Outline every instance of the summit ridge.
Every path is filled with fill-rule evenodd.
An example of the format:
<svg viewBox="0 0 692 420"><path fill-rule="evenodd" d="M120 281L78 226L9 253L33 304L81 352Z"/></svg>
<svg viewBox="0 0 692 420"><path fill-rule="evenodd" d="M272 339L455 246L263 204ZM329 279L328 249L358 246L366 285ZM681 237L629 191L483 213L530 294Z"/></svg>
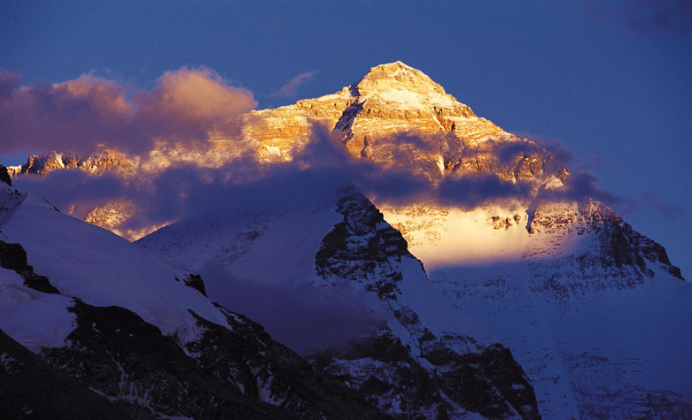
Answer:
<svg viewBox="0 0 692 420"><path fill-rule="evenodd" d="M391 141L401 135L412 134L424 137L438 137L430 141L437 144L441 136L449 135L449 140L455 140L458 144L450 147L456 149L470 147L474 148L488 140L515 141L520 140L489 121L474 114L470 107L460 102L424 73L401 62L397 62L372 67L367 74L358 81L336 93L312 99L302 100L293 105L249 112L243 132L246 139L258 144L262 157L266 160L290 161L310 139L313 124L320 124L342 141L350 155L357 158L362 157L391 162ZM420 170L434 172L445 171L444 164L439 165L440 155L426 157L426 168ZM432 150L437 153L441 148L430 144ZM460 162L447 162L450 169Z"/></svg>
<svg viewBox="0 0 692 420"><path fill-rule="evenodd" d="M445 94L443 87L433 81L431 78L421 71L407 65L400 61L391 63L383 64L374 67L361 79L352 86L357 90L360 96L366 95L370 93L381 92L389 89L406 90L424 92L431 94Z"/></svg>

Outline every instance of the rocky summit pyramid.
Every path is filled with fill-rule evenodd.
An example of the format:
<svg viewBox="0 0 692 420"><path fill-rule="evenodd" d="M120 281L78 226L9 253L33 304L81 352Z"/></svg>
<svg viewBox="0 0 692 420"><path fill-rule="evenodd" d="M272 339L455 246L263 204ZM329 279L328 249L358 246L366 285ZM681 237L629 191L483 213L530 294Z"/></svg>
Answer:
<svg viewBox="0 0 692 420"><path fill-rule="evenodd" d="M323 125L337 138L342 141L351 156L368 158L386 166L398 166L403 155L410 162L415 162L415 171L425 171L429 176L455 172L460 173L490 171L496 162L485 161L490 157L491 145L485 142L517 142L521 140L487 120L476 116L468 106L459 102L425 74L400 62L375 66L359 81L333 94L314 99L302 100L294 105L272 109L250 112L244 133L247 138L257 142L266 156L288 161L309 141L313 124ZM419 141L412 145L409 136L415 136ZM514 168L508 168L505 172L512 173Z"/></svg>
<svg viewBox="0 0 692 420"><path fill-rule="evenodd" d="M692 316L692 286L669 259L663 246L640 234L612 209L572 187L580 180L554 154L537 144L507 132L475 114L420 71L398 62L373 67L362 79L336 93L282 107L247 113L239 138L225 139L213 133L210 144L193 147L163 143L146 156L130 157L108 150L116 159L62 159L69 154L53 153L48 165L35 158L13 172L44 173L54 170L87 170L95 175L111 172L131 182L157 174L181 162L204 171L221 171L234 187L231 201L222 188L200 211L181 215L136 243L186 273L210 273L205 283L220 301L253 287L303 295L329 304L336 295L368 314L368 328L335 345L302 351L318 377L338 378L358 398L391 418L454 419L692 418L692 364L683 350L692 346L692 330L687 327ZM119 232L119 223L143 210L134 202L116 201L87 211L89 221ZM253 177L236 177L248 160L261 170ZM344 152L323 156L314 144L324 141ZM345 181L324 168L345 166L353 169ZM424 194L407 194L407 189L422 185ZM385 179L387 189L366 188ZM387 196L385 189L397 190L398 197ZM114 169L98 170L101 160ZM8 192L8 209L16 199ZM255 301L246 310L262 309Z"/></svg>
<svg viewBox="0 0 692 420"><path fill-rule="evenodd" d="M347 149L355 156L366 156L370 154L366 144L368 137L372 142L390 135L413 131L428 134L450 134L470 142L483 141L493 135L508 135L487 120L475 116L469 107L459 102L425 74L400 62L375 66L359 81L334 94L314 99L300 101L294 105L271 110L256 111L250 114L267 123L259 129L251 125L252 129L247 132L249 136L270 147L276 147L278 152L285 154L291 151L297 138L296 134L308 134L300 126L313 119L332 129L338 130L345 138Z"/></svg>
<svg viewBox="0 0 692 420"><path fill-rule="evenodd" d="M195 145L161 142L145 156L129 156L117 150L106 149L87 157L53 151L40 156L31 156L24 165L8 168L12 177L27 174L45 175L55 170L76 169L95 175L110 173L129 180L151 177L179 164L198 166L204 169L218 168L249 156L262 166L292 161L304 153L307 145L318 135L328 134L333 140L342 143L351 158L368 160L382 168L399 170L437 182L444 177L462 177L468 175L491 175L510 182L522 181L529 184L533 193L557 177L559 185L569 171L551 153L529 140L520 138L475 115L469 107L459 102L425 74L400 62L375 66L360 80L336 93L313 99L300 100L295 105L249 112L245 117L240 136L229 138L220 133L210 133L210 142ZM107 203L72 207L65 210L89 222L104 227L133 241L160 227L163 223L127 228L127 221L140 210L135 203L120 198ZM506 153L513 148L519 152L510 155Z"/></svg>
<svg viewBox="0 0 692 420"><path fill-rule="evenodd" d="M302 150L313 134L313 127L318 124L341 140L351 156L369 158L383 163L399 158L393 152L393 141L415 136L424 141L414 145L408 144L410 151L433 161L435 170L442 173L492 171L494 163L486 163L484 159L495 143L516 142L527 142L501 129L488 120L476 116L468 106L459 102L425 74L400 62L375 66L360 80L336 93L313 99L300 100L294 105L251 112L246 114L241 136L256 149L261 160L267 163L292 160ZM8 168L10 175L31 174L44 175L56 169L77 168L90 173L99 174L108 168L120 168L121 176L136 176L137 172L160 171L176 163L198 160L201 166L211 167L236 157L234 149L224 150L224 138L210 132L211 143L222 145L207 149L196 143L194 150L180 145L173 147L162 142L147 157L131 157L110 148L87 158L70 153L51 152L41 156L31 156L24 165ZM521 162L523 169L528 162Z"/></svg>

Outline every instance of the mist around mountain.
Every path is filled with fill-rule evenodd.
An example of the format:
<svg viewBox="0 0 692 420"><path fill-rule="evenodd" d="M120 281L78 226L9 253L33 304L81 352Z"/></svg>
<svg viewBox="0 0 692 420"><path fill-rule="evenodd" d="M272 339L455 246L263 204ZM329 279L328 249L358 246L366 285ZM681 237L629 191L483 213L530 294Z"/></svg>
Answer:
<svg viewBox="0 0 692 420"><path fill-rule="evenodd" d="M145 154L105 148L92 155L60 151L29 158L25 166L10 168L13 184L28 195L6 188L1 229L10 244L20 243L33 267L9 273L6 288L32 294L32 299L10 299L14 311L0 330L53 365L99 352L89 320L108 323L128 310L159 330L144 334L152 341L174 339L155 348L222 381L232 365L228 394L212 398L248 404L249 411L271 415L340 417L313 399L317 393L328 404L354 404L367 415L400 418L684 418L692 416L692 392L686 379L692 367L684 351L692 342L688 327L691 289L662 246L640 234L610 207L620 198L599 188L593 174L570 170L569 154L560 148L510 134L474 113L421 72L399 62L374 67L360 80L338 92L285 107L233 115L232 129L213 123L204 142L158 138ZM155 408L146 412L148 388L136 384L133 393L110 383L117 370L111 369L97 389L134 415L210 415L199 401L167 407L169 393L205 392L186 377L184 387L158 387ZM300 357L277 343L269 357L256 343L268 340L258 325L243 331L241 346L234 345L240 314L261 322L272 336L300 353ZM41 194L65 212L138 242L133 244L65 216L49 217ZM286 359L301 371L300 381L274 386L273 372ZM19 321L31 306L57 322L47 330ZM140 363L138 346L128 344L119 350L116 363ZM170 368L156 364L146 368L154 379ZM81 379L85 371L74 365L67 373ZM150 328L132 317L128 328ZM260 355L262 374L249 362ZM304 388L298 400L285 396ZM264 402L285 411L269 411ZM334 388L320 385L333 380Z"/></svg>

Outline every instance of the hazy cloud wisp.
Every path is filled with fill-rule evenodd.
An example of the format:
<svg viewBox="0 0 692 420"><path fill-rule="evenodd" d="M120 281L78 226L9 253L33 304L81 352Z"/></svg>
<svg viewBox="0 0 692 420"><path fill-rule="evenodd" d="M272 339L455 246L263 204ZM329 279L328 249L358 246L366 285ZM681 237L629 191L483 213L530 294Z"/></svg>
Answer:
<svg viewBox="0 0 692 420"><path fill-rule="evenodd" d="M298 92L298 88L304 83L308 81L318 74L318 71L313 71L302 73L298 75L291 80L280 88L277 94L278 97L288 98L297 96Z"/></svg>

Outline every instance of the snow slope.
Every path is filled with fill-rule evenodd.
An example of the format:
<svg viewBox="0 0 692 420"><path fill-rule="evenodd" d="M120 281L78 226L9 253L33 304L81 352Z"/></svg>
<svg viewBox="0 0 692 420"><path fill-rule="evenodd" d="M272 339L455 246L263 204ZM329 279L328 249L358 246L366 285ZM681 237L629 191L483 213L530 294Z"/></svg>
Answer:
<svg viewBox="0 0 692 420"><path fill-rule="evenodd" d="M436 336L454 333L478 339L480 347L498 340L512 349L535 389L541 414L546 419L591 418L670 418L690 412L692 364L684 351L692 345L692 331L687 326L692 315L690 302L692 285L680 279L661 246L636 233L609 209L595 202L542 204L531 210L490 206L468 211L453 207L413 206L400 210L388 208L384 217L403 233L414 256L420 257L427 270L427 277L415 259L401 258L402 281L395 281L396 303L367 292L367 285L391 275L385 270L377 275L361 270L361 262L377 256L360 256L370 237L345 237L347 252L327 265L333 274L321 277L314 272L315 254L341 221L333 205L326 199L321 201L297 200L288 206L272 205L270 211L260 211L251 205L243 213L244 203L238 203L239 210L223 221L190 220L164 228L140 242L148 248L158 250L190 271L201 270L207 261L220 260L228 274L238 281L301 285L307 283L327 291L352 294L381 318L396 336L418 356L425 353L415 329L393 313L415 312L421 328L427 328ZM382 372L381 362L361 358L359 363L344 361L342 372ZM465 343L456 349L461 353L472 351Z"/></svg>
<svg viewBox="0 0 692 420"><path fill-rule="evenodd" d="M684 401L680 406L692 407L692 364L686 350L692 346L692 333L689 327L692 316L692 285L658 270L655 277L632 289L606 290L561 298L543 287L545 280L556 273L520 263L506 263L474 267L470 266L439 268L429 274L432 282L452 300L513 349L536 389L541 411L545 419L576 418L644 418L657 418L654 413L661 408L650 402L654 396L671 394L671 403L677 399Z"/></svg>
<svg viewBox="0 0 692 420"><path fill-rule="evenodd" d="M71 379L85 394L85 400L104 398L124 413L122 418L144 419L163 418L217 418L240 419L327 418L332 419L387 418L338 380L315 372L303 358L270 337L260 325L215 303L206 297L201 279L173 266L142 248L102 229L62 214L39 196L19 193L7 185L0 183L0 316L0 329L9 335L0 347L0 372L7 383L30 387L35 369L15 369L9 351L21 345L36 353L49 380ZM0 413L46 409L45 399L38 395L23 395L22 401L2 399ZM61 411L81 418L79 408L68 406Z"/></svg>
<svg viewBox="0 0 692 420"><path fill-rule="evenodd" d="M661 246L635 232L611 210L594 201L581 205L570 203L544 204L533 212L489 207L466 211L460 209L427 207L418 211L389 209L385 216L408 238L412 251L426 266L431 283L456 305L511 348L526 371L536 391L542 416L547 419L591 418L687 418L692 412L692 362L686 350L692 346L692 331L689 327L692 316L692 284L681 279L679 271L671 265Z"/></svg>
<svg viewBox="0 0 692 420"><path fill-rule="evenodd" d="M213 220L188 218L161 229L137 242L147 249L160 252L169 262L174 262L190 272L203 272L208 264L221 265L229 279L241 283L266 284L297 291L307 286L314 287L317 299L321 290L327 295L334 293L350 293L380 316L385 309L380 298L367 294L365 286L377 278L359 278L353 282L345 282L343 277L336 276L338 283L326 281L316 268L316 257L323 244L323 240L344 218L337 211L336 202L338 195L316 195L279 207L270 202L260 211L255 204L236 203L237 208L231 208L221 217ZM398 285L401 304L409 306L425 320L424 325L437 333L448 331L464 332L474 336L482 346L492 343L491 336L463 315L432 288L419 261L411 256L396 263L404 274ZM215 284L213 279L207 279L209 291L225 289L223 283ZM352 247L366 246L369 237L351 243ZM353 260L345 263L357 269L357 257L352 256ZM392 317L389 322L400 323ZM249 212L245 207L256 209ZM383 221L382 227L390 225Z"/></svg>
<svg viewBox="0 0 692 420"><path fill-rule="evenodd" d="M281 290L288 295L305 294L305 288L310 288L309 298L328 302L350 302L353 307L361 306L371 313L372 327L336 353L326 367L327 372L349 378L348 382L379 407L392 415L405 415L412 406L428 418L439 410L456 419L473 418L475 411L487 418L538 418L532 389L508 350L495 344L496 340L431 285L419 260L410 254L401 235L384 221L380 212L361 194L351 191L301 191L289 201L261 189L250 188L255 197L246 196L225 207L223 213L184 219L143 238L138 243L150 250L156 250L189 271L202 272L211 265L222 268L223 275L206 278L211 297L222 301L240 284L258 284ZM479 381L473 391L458 388L466 375ZM262 296L249 295L259 311L263 309ZM373 380L388 384L376 390L365 391ZM411 381L411 375L428 378L427 382ZM468 400L471 391L476 393L476 400ZM293 315L289 312L284 315L289 321Z"/></svg>
<svg viewBox="0 0 692 420"><path fill-rule="evenodd" d="M40 197L29 194L0 227L5 237L5 242L20 243L27 253L29 264L34 267L35 272L48 277L53 285L64 295L78 297L85 302L97 306L119 306L131 310L139 315L146 321L160 328L165 335L175 336L183 344L196 338L195 321L189 309L212 322L222 325L227 325L225 318L206 297L184 284L185 272L174 268L156 256L107 231L62 214Z"/></svg>
<svg viewBox="0 0 692 420"><path fill-rule="evenodd" d="M42 293L25 286L21 277L13 271L0 268L0 329L31 350L37 352L43 347L60 347L65 345L66 338L76 327L76 316L66 310L73 305L73 300L65 296Z"/></svg>

